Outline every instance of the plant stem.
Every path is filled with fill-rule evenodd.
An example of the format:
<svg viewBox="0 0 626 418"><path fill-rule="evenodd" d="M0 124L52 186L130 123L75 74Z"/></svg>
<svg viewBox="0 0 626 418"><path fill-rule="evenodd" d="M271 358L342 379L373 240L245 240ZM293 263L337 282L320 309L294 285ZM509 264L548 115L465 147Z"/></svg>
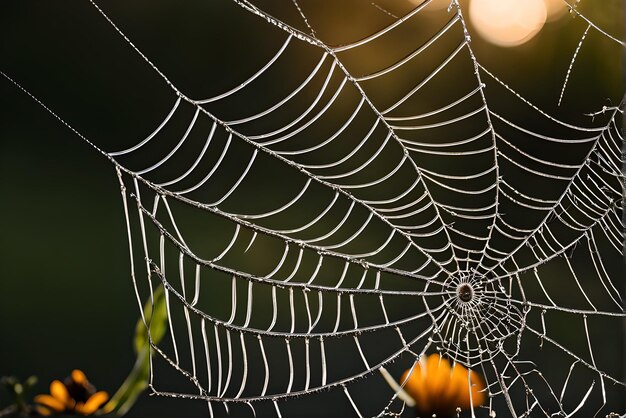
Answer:
<svg viewBox="0 0 626 418"><path fill-rule="evenodd" d="M17 404L12 404L0 410L0 417L8 416L16 412L17 412L18 408Z"/></svg>

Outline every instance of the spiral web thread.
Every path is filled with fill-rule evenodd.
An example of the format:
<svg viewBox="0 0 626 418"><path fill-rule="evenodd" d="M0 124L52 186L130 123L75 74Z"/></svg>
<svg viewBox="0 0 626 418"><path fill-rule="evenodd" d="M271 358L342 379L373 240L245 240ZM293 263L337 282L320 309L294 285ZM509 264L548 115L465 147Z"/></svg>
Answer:
<svg viewBox="0 0 626 418"><path fill-rule="evenodd" d="M301 22L284 22L246 0L233 0L243 12L254 14L283 36L274 56L235 87L208 99L192 99L181 92L93 1L93 6L173 91L171 110L146 138L121 151L100 151L115 164L122 191L131 255L131 271L139 305L161 284L165 290L170 330L163 343L153 345L150 387L158 395L206 400L210 415L298 416L302 404L324 412L325 399L350 409L357 416L411 416L403 401L385 381L387 375L396 377L422 355L435 351L483 375L488 403L467 412L472 416L606 416L625 393L620 370L601 354L604 346L612 343L593 329L621 330L625 316L622 289L624 229L621 217L624 197L622 106L601 106L575 123L559 120L514 90L477 60L460 3L451 1L445 25L428 34L405 57L369 72L357 72L342 60L409 26L430 5L428 1L400 17L387 13L394 22L353 43L332 48L321 41L307 18L306 9L293 0ZM255 102L263 77L292 65L285 56L292 51L315 57L288 94L259 111L228 118L220 116L223 101ZM568 81L586 37L599 36L623 47L622 43L570 5L573 21L585 23L557 102L567 103ZM439 56L420 77L408 77L402 71L430 52ZM167 125L181 114L189 123L178 138L163 139ZM524 109L524 118L488 100L490 90L499 89L512 108ZM446 70L460 68L466 80L448 89ZM385 97L375 87L378 80L392 80L398 87ZM161 368L176 369L180 383L158 379ZM161 141L157 162L150 164L144 150ZM245 197L257 188L269 197L260 202ZM463 301L458 289L470 287L472 297ZM171 163L188 146L186 161ZM280 184L267 171L279 172Z"/></svg>

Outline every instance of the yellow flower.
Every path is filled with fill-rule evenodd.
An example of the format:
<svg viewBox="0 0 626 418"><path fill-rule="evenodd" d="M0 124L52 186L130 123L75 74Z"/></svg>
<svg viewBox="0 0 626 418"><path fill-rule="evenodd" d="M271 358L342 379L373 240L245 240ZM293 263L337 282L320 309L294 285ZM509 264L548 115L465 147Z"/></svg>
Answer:
<svg viewBox="0 0 626 418"><path fill-rule="evenodd" d="M430 417L434 415L438 417L451 417L456 416L457 408L468 409L472 406L477 407L485 402L486 396L484 391L485 386L480 376L476 373L458 364L451 366L450 361L437 354L431 354L427 358L415 363L414 367L405 371L400 380L400 384L404 383L404 389L415 401L415 406L419 416Z"/></svg>
<svg viewBox="0 0 626 418"><path fill-rule="evenodd" d="M110 398L106 391L96 391L95 387L88 381L84 373L80 370L72 370L72 374L63 381L55 380L50 384L50 394L45 394L37 395L34 399L37 405L36 409L39 414L46 416L54 414L63 414L92 415Z"/></svg>

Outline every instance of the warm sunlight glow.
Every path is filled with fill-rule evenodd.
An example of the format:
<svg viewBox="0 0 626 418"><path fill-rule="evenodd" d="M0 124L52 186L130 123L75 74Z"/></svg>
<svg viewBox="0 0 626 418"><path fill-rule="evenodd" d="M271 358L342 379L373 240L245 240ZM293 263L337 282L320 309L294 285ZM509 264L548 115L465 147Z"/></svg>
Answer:
<svg viewBox="0 0 626 418"><path fill-rule="evenodd" d="M540 31L547 19L547 7L543 0L471 0L469 8L469 15L471 23L480 36L491 43L507 47L520 45L528 41Z"/></svg>
<svg viewBox="0 0 626 418"><path fill-rule="evenodd" d="M566 15L569 8L564 0L543 0L546 6L547 14L547 21L554 21L559 19L563 16Z"/></svg>

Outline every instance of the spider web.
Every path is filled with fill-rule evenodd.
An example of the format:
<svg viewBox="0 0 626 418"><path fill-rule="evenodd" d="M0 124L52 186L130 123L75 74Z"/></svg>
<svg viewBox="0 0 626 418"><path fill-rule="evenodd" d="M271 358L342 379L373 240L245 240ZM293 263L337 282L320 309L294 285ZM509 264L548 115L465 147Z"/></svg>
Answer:
<svg viewBox="0 0 626 418"><path fill-rule="evenodd" d="M323 41L327 28L314 26L323 14L308 2L265 3L233 0L242 16L252 17L271 32L272 55L229 88L211 79L216 94L192 99L138 48L96 3L91 4L171 90L171 108L143 140L130 142L125 149L104 151L70 127L111 161L119 178L127 223L132 275L139 308L159 285L165 289L169 321L169 338L153 347L150 387L157 395L204 400L211 416L303 416L336 408L341 416L411 416L403 401L387 383L384 376L398 376L423 354L436 352L482 374L486 384L487 404L467 412L470 416L593 416L619 412L625 389L614 357L603 354L624 322L623 279L623 103L608 107L603 96L588 98L583 106L567 99L588 38L598 38L620 51L625 44L572 4L567 24L580 26L569 64L552 104L538 105L478 59L465 16L465 4L453 0L448 8L433 13L431 1L403 11L381 2L363 5L388 21L337 45ZM461 300L459 288L471 287L471 301ZM224 77L238 62L224 64ZM434 24L423 24L426 12ZM569 104L576 112L563 111Z"/></svg>

